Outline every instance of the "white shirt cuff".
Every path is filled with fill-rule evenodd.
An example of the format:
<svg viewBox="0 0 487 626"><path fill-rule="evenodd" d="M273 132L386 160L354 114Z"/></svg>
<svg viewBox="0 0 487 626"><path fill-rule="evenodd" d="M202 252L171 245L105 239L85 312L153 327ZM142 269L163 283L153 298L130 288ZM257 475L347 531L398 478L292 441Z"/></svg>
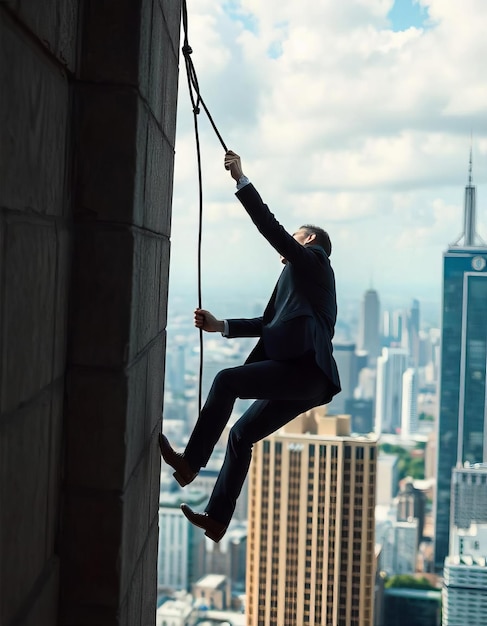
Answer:
<svg viewBox="0 0 487 626"><path fill-rule="evenodd" d="M224 329L222 333L221 333L223 337L228 337L229 331L229 327L228 322L227 320L223 320L224 325Z"/></svg>
<svg viewBox="0 0 487 626"><path fill-rule="evenodd" d="M249 179L244 175L242 175L237 182L237 190L239 190L250 183Z"/></svg>

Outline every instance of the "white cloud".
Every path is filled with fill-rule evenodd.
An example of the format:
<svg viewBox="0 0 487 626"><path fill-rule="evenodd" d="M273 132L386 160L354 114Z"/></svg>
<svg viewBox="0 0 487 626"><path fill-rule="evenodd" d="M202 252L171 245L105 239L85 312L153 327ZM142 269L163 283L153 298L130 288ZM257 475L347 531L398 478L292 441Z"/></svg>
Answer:
<svg viewBox="0 0 487 626"><path fill-rule="evenodd" d="M482 64L487 55L487 18L483 0L420 0L431 16L428 27L392 31L387 16L392 0L301 0L229 0L222 4L214 0L193 0L189 5L190 42L202 93L227 144L241 154L245 170L283 225L290 230L304 222L315 221L330 229L334 244L332 259L341 283L361 291L369 286L371 273L378 289L401 289L401 282L436 289L441 285L441 253L461 232L463 189L466 182L471 131L474 151L474 180L478 186L478 229L487 239L487 80ZM223 151L201 112L200 122L204 175L205 272L222 284L236 275L252 284L273 282L276 271L264 242L233 195L234 186L223 168ZM181 62L173 221L172 275L189 271L184 244L197 233L197 193L193 122L187 94L184 66Z"/></svg>

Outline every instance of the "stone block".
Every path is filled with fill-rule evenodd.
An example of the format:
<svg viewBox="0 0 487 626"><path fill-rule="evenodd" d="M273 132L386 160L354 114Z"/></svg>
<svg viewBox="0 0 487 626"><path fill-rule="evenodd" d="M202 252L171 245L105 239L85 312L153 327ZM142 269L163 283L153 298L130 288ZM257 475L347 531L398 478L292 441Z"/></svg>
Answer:
<svg viewBox="0 0 487 626"><path fill-rule="evenodd" d="M149 528L158 523L159 517L160 481L161 459L158 439L158 435L161 428L157 428L154 432L150 440L150 466L148 490L149 492L149 509L148 513L149 523ZM157 545L155 551L157 554Z"/></svg>
<svg viewBox="0 0 487 626"><path fill-rule="evenodd" d="M171 146L175 146L176 128L176 114L178 93L174 86L178 84L178 79L179 69L177 64L168 57L164 70L163 94L162 105L161 122L164 133L168 140Z"/></svg>
<svg viewBox="0 0 487 626"><path fill-rule="evenodd" d="M166 328L167 324L168 296L169 280L170 258L170 244L169 240L162 239L161 264L161 278L160 291L159 314L159 328Z"/></svg>
<svg viewBox="0 0 487 626"><path fill-rule="evenodd" d="M141 617L145 591L143 588L143 558L141 558L133 574L130 586L127 595L127 617L126 626L141 626ZM153 611L155 613L154 608Z"/></svg>
<svg viewBox="0 0 487 626"><path fill-rule="evenodd" d="M155 0L155 2L159 2L159 6L161 7L164 18L164 22L166 26L166 31L165 35L171 40L174 51L177 57L176 51L178 51L180 44L181 4L180 0L175 1L173 0Z"/></svg>
<svg viewBox="0 0 487 626"><path fill-rule="evenodd" d="M160 388L157 387L156 372L146 370L148 359L154 362L164 358L164 354L155 355L161 348L161 342L153 343L151 351L144 353L127 371L113 372L84 368L72 368L69 375L66 393L66 410L68 417L66 440L67 454L65 472L65 483L76 488L118 490L122 491L140 462L141 457L148 452L149 444L157 453L156 434L160 417L160 404L158 414L154 415L148 410L150 403L146 392L150 388L157 397L162 398L163 384L159 381ZM152 465L152 473L159 484L158 455L148 462ZM147 482L146 490L150 491L152 483ZM154 377L154 383L147 382Z"/></svg>
<svg viewBox="0 0 487 626"><path fill-rule="evenodd" d="M149 106L156 119L161 123L161 114L165 79L165 66L168 62L167 55L169 50L171 53L171 58L175 61L171 48L171 43L164 35L165 26L162 11L157 0L154 0L153 5L150 57L150 68L148 100Z"/></svg>
<svg viewBox="0 0 487 626"><path fill-rule="evenodd" d="M71 331L71 362L75 365L81 365L95 367L120 368L126 364L129 355L131 310L132 302L132 271L134 247L134 236L129 228L112 228L81 223L77 229L74 244L73 283L76 287L72 292L70 313Z"/></svg>
<svg viewBox="0 0 487 626"><path fill-rule="evenodd" d="M171 208L173 188L173 178L174 150L162 133L154 119L150 117L148 126L144 205L145 209L144 226L154 232L169 236L171 221Z"/></svg>
<svg viewBox="0 0 487 626"><path fill-rule="evenodd" d="M69 89L66 76L55 63L51 64L46 56L40 54L33 41L17 28L4 12L0 12L0 84L4 86L0 100L0 205L16 211L36 212L51 215L63 215L65 208L66 153L69 106ZM38 13L42 12L40 3Z"/></svg>
<svg viewBox="0 0 487 626"><path fill-rule="evenodd" d="M59 62L67 67L71 72L75 72L77 31L79 7L79 0L44 0L40 2L36 0L3 0L40 42L57 58Z"/></svg>
<svg viewBox="0 0 487 626"><path fill-rule="evenodd" d="M68 492L65 502L64 528L66 533L62 542L63 563L62 582L63 614L74 614L88 610L88 605L115 609L119 612L118 601L133 594L135 598L146 591L141 589L143 573L137 575L137 569L142 564L149 532L149 500L152 495L149 488L152 470L150 459L155 457L156 451L142 455L138 465L132 474L124 492L93 490L77 490ZM140 603L137 599L131 601L140 607ZM66 616L63 623L71 623Z"/></svg>
<svg viewBox="0 0 487 626"><path fill-rule="evenodd" d="M154 435L154 431L159 431L162 414L164 387L165 358L166 340L166 333L164 332L151 345L148 352L147 357L146 396L146 405L145 436L146 440L151 439Z"/></svg>
<svg viewBox="0 0 487 626"><path fill-rule="evenodd" d="M135 249L133 269L133 291L131 337L129 356L130 360L134 359L142 350L164 330L160 326L160 305L162 284L161 279L161 270L163 266L161 262L161 254L164 246L162 239L147 233L137 232L133 234L135 239Z"/></svg>
<svg viewBox="0 0 487 626"><path fill-rule="evenodd" d="M65 383L64 377L57 380L51 387L51 403L50 410L48 468L48 480L46 496L47 502L46 552L48 556L54 554L56 550L56 544L59 522L60 503L61 493L61 477L63 465L63 449L64 405Z"/></svg>
<svg viewBox="0 0 487 626"><path fill-rule="evenodd" d="M166 321L166 299L169 262L169 242L153 234L134 229L111 229L107 226L93 227L89 224L82 224L78 230L75 242L74 283L77 287L72 294L71 318L72 338L71 351L73 365L118 368L126 366L152 341L163 331Z"/></svg>
<svg viewBox="0 0 487 626"><path fill-rule="evenodd" d="M96 622L92 618L102 614L114 616L118 609L120 593L120 570L125 560L121 544L124 504L118 492L90 491L80 491L75 492L71 491L65 494L64 505L63 531L61 538L61 611L63 624L105 624L116 623L108 620Z"/></svg>
<svg viewBox="0 0 487 626"><path fill-rule="evenodd" d="M129 0L106 0L105 2L90 3L84 10L86 31L80 64L80 76L82 80L101 83L135 86L147 101L156 118L161 122L161 110L162 100L170 94L174 107L172 115L175 126L179 48L180 14L180 3L172 2L163 7L158 0L143 0L136 2ZM172 67L169 79L164 74L167 64Z"/></svg>
<svg viewBox="0 0 487 626"><path fill-rule="evenodd" d="M158 523L158 513L156 519L150 528L146 548L144 552L142 569L143 573L143 579L142 583L144 592L141 613L141 626L155 626L156 616L153 606L157 606L157 572L158 550L158 534L159 530Z"/></svg>
<svg viewBox="0 0 487 626"><path fill-rule="evenodd" d="M174 147L178 88L178 75L179 69L178 62L179 54L178 49L174 47L171 39L168 35L168 26L161 5L155 0L153 8L151 47L151 62L148 99L149 105L164 134L172 147Z"/></svg>
<svg viewBox="0 0 487 626"><path fill-rule="evenodd" d="M140 5L141 11L140 16L139 47L138 82L139 90L144 100L148 101L150 79L151 57L151 40L153 28L152 24L153 20L153 6L154 0L142 0Z"/></svg>
<svg viewBox="0 0 487 626"><path fill-rule="evenodd" d="M46 551L46 539L52 530L47 528L49 516L48 512L49 472L48 456L50 448L50 417L51 401L50 392L46 390L37 397L36 402L28 405L0 421L0 545L2 549L2 557L0 561L0 579L1 597L9 602L0 602L0 624L9 624L14 615L20 610L41 573L48 558Z"/></svg>
<svg viewBox="0 0 487 626"><path fill-rule="evenodd" d="M147 378L152 374L147 370L148 356L147 352L144 352L141 357L135 360L128 371L128 388L126 438L127 443L125 472L124 477L124 486L128 480L130 476L140 461L141 454L147 454L147 448L149 441L147 423L149 418L147 413Z"/></svg>
<svg viewBox="0 0 487 626"><path fill-rule="evenodd" d="M50 222L43 222L34 218L11 217L5 222L4 271L4 298L2 315L3 321L0 340L2 348L2 379L0 385L0 412L10 411L33 396L52 381L52 371L54 332L55 286L53 279L56 271L56 237L54 224Z"/></svg>
<svg viewBox="0 0 487 626"><path fill-rule="evenodd" d="M126 432L127 398L127 378L124 372L114 372L84 368L72 368L68 377L66 396L66 409L67 415L65 483L71 487L89 489L123 490L125 479L125 467L129 433ZM135 444L130 440L129 451ZM141 384L146 380L142 377ZM133 369L132 376L136 373ZM143 421L141 427L143 433Z"/></svg>
<svg viewBox="0 0 487 626"><path fill-rule="evenodd" d="M72 265L72 233L67 225L59 222L56 226L56 242L57 254L55 282L55 294L53 358L53 369L52 376L54 380L64 376L66 364L67 325L68 315L69 295Z"/></svg>
<svg viewBox="0 0 487 626"><path fill-rule="evenodd" d="M143 199L136 197L136 189L140 193L144 188L147 129L147 115L145 107L136 92L123 87L109 87L93 85L78 85L76 89L76 133L78 148L78 156L76 178L75 212L78 219L116 222L143 226Z"/></svg>
<svg viewBox="0 0 487 626"><path fill-rule="evenodd" d="M127 485L122 497L124 514L123 523L122 549L124 558L121 568L121 597L125 596L131 586L134 573L143 553L149 529L149 517L151 492L150 488L152 475L151 455L147 446L147 453L141 456L138 464L128 480Z"/></svg>
<svg viewBox="0 0 487 626"><path fill-rule="evenodd" d="M85 28L83 45L80 61L80 79L87 81L117 83L138 86L139 76L139 55L141 16L141 8L148 3L130 0L105 0L101 2L84 3L84 24Z"/></svg>
<svg viewBox="0 0 487 626"><path fill-rule="evenodd" d="M127 596L121 606L119 610L119 619L117 625L118 626L130 626L128 615L129 611L128 600L128 596Z"/></svg>

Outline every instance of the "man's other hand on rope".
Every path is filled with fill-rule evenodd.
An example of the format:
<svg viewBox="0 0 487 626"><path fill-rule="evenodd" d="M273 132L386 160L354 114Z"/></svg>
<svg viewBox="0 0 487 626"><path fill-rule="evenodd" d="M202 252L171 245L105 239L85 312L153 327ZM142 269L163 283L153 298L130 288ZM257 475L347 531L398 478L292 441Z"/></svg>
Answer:
<svg viewBox="0 0 487 626"><path fill-rule="evenodd" d="M207 332L224 332L224 321L216 319L214 315L208 311L203 309L197 308L194 313L194 325L198 328L203 330Z"/></svg>

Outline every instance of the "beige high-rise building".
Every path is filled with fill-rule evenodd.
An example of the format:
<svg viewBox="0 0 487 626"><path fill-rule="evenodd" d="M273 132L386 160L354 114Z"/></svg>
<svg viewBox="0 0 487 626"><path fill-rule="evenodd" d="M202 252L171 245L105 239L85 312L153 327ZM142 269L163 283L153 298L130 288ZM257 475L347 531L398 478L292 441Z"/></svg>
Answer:
<svg viewBox="0 0 487 626"><path fill-rule="evenodd" d="M318 407L298 417L281 430L255 445L250 474L249 495L249 526L247 560L247 626L372 626L374 589L374 521L377 441L375 437L351 437L349 416L326 417L326 407Z"/></svg>

